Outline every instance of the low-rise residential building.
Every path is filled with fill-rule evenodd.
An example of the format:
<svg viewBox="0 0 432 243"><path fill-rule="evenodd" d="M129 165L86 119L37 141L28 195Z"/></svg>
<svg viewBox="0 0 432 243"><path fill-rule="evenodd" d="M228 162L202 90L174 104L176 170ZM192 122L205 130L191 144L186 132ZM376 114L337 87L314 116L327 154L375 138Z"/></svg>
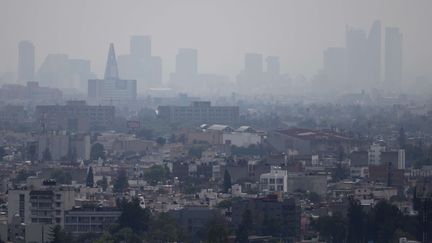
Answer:
<svg viewBox="0 0 432 243"><path fill-rule="evenodd" d="M238 122L239 118L239 107L235 106L211 106L211 102L203 101L196 101L192 102L190 106L159 106L157 109L157 113L159 118L169 122L184 122L193 124L214 123L223 123L234 124Z"/></svg>
<svg viewBox="0 0 432 243"><path fill-rule="evenodd" d="M71 209L64 212L65 223L64 224L64 229L69 232L76 236L89 233L100 234L109 227L108 226L116 222L121 213L117 208L102 207L93 205L87 205L79 207L75 207Z"/></svg>

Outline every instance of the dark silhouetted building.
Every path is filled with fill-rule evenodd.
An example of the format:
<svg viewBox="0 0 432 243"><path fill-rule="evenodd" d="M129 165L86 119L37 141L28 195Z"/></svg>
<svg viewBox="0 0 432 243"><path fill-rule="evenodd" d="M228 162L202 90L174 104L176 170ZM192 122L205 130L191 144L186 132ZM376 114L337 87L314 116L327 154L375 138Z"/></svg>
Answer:
<svg viewBox="0 0 432 243"><path fill-rule="evenodd" d="M246 199L233 202L232 207L232 224L237 228L241 223L246 210L250 210L252 217L252 227L254 232L258 235L271 235L289 240L289 242L293 242L300 237L300 221L301 209L294 199L288 199L278 200L277 195L270 195L264 198L252 199Z"/></svg>

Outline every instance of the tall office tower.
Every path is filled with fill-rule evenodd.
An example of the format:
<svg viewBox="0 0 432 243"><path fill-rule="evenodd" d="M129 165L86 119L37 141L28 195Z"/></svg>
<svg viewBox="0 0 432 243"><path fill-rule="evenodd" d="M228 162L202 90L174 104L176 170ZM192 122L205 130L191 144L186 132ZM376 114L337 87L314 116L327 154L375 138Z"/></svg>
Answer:
<svg viewBox="0 0 432 243"><path fill-rule="evenodd" d="M270 56L266 58L267 69L267 73L273 75L277 76L280 75L280 66L279 57L275 56Z"/></svg>
<svg viewBox="0 0 432 243"><path fill-rule="evenodd" d="M402 45L403 37L398 28L392 27L387 27L385 30L385 81L386 85L393 85L400 85L402 81Z"/></svg>
<svg viewBox="0 0 432 243"><path fill-rule="evenodd" d="M150 36L132 36L130 42L130 54L135 57L139 58L143 58L150 57L151 55L151 40Z"/></svg>
<svg viewBox="0 0 432 243"><path fill-rule="evenodd" d="M345 89L347 86L346 78L347 74L346 72L347 68L346 49L344 48L329 48L324 51L323 56L323 72L326 81L326 85L331 89Z"/></svg>
<svg viewBox="0 0 432 243"><path fill-rule="evenodd" d="M69 59L68 55L64 54L48 54L39 68L37 75L37 78L42 86L46 86L58 88L63 88L68 80L69 82Z"/></svg>
<svg viewBox="0 0 432 243"><path fill-rule="evenodd" d="M18 57L18 81L22 83L25 83L29 81L33 81L34 79L35 61L35 52L34 47L32 43L28 41L21 41L18 45L19 56Z"/></svg>
<svg viewBox="0 0 432 243"><path fill-rule="evenodd" d="M368 37L368 64L369 64L368 68L368 72L371 85L375 85L381 82L381 22L377 19L373 24Z"/></svg>
<svg viewBox="0 0 432 243"><path fill-rule="evenodd" d="M347 28L346 35L346 44L347 66L348 78L350 82L350 86L356 89L363 89L368 81L367 69L368 65L367 50L367 38L366 34L363 30L355 28Z"/></svg>
<svg viewBox="0 0 432 243"><path fill-rule="evenodd" d="M179 75L180 77L189 78L195 78L198 73L197 49L191 49L181 48L183 49L179 49L178 53L176 56L176 60L175 73Z"/></svg>
<svg viewBox="0 0 432 243"><path fill-rule="evenodd" d="M262 91L262 85L269 86L264 82L265 78L263 63L263 55L255 53L247 53L244 57L244 69L237 77L237 84L241 90L242 89L249 88L249 91L251 91L250 88L253 87L257 91ZM267 59L267 71L271 71L269 69L273 69L272 71L277 71L278 67L278 60L274 58L269 58L271 59ZM269 77L269 81L273 79Z"/></svg>
<svg viewBox="0 0 432 243"><path fill-rule="evenodd" d="M150 36L132 36L130 42L130 54L120 55L118 58L118 65L121 78L132 79L137 80L140 84L140 88L149 88L162 85L162 62L160 57L154 56L151 55L151 40Z"/></svg>
<svg viewBox="0 0 432 243"><path fill-rule="evenodd" d="M153 56L151 57L150 68L151 72L150 73L150 79L152 84L162 84L162 61L161 57L157 56Z"/></svg>
<svg viewBox="0 0 432 243"><path fill-rule="evenodd" d="M247 53L245 56L245 68L244 70L247 75L254 75L259 74L260 76L263 72L263 58L262 54L251 53Z"/></svg>
<svg viewBox="0 0 432 243"><path fill-rule="evenodd" d="M137 85L136 80L127 80L119 78L117 63L113 44L110 45L105 72L104 79L88 79L88 98L91 103L102 104L108 104L126 105L130 102L136 100L137 94Z"/></svg>

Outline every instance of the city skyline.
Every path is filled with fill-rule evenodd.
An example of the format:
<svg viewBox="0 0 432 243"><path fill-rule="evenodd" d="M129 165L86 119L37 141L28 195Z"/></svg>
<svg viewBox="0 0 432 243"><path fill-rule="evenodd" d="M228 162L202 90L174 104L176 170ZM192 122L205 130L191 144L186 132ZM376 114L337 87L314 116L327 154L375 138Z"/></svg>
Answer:
<svg viewBox="0 0 432 243"><path fill-rule="evenodd" d="M301 3L297 1L273 1L263 5L256 1L240 2L229 6L225 2L209 4L200 4L194 1L187 1L195 4L189 9L188 4L179 6L175 3L155 3L151 1L145 1L137 6L132 13L117 21L108 19L108 15L117 10L119 14L134 1L128 1L122 6L109 1L104 4L96 1L87 5L89 10L99 7L102 13L99 18L90 20L92 16L87 10L81 18L74 20L70 12L66 13L64 18L58 18L58 23L49 23L42 17L36 15L34 23L25 23L19 20L14 20L18 29L11 33L5 25L0 25L6 34L1 37L3 44L1 52L8 58L0 60L0 72L16 70L15 63L7 60L17 60L16 54L11 52L11 46L22 40L30 40L37 47L35 64L39 66L47 53L66 53L72 56L91 60L94 72L99 75L103 73L104 50L100 47L112 42L116 44L119 53L127 53L129 49L129 38L134 35L148 35L152 37L152 52L161 57L163 61L163 80L167 80L175 65L175 55L178 48L195 48L200 54L200 66L203 72L226 74L233 78L237 75L242 65L243 53L255 52L270 56L280 56L281 71L296 75L301 74L309 78L313 77L321 67L322 51L328 47L342 46L345 41L344 33L346 25L358 27L364 30L368 29L372 22L377 19L381 20L383 26L398 26L404 35L404 66L408 80L429 73L428 64L432 58L430 47L425 44L431 41L432 35L427 28L413 28L425 24L430 17L423 12L432 4L427 1L419 1L408 6L404 1L384 1L380 3L345 1L347 2L332 1L324 3L314 2ZM43 6L55 9L60 13L66 11L65 7L78 8L75 4L59 4L49 1L45 1L40 4L35 4L34 8L43 13ZM17 12L18 17L28 10L19 11L22 7L20 3L8 4L8 12L1 15L5 23L12 21L12 13ZM215 14L224 10L224 29L219 29L215 23L218 18ZM199 24L213 28L198 30L193 22L199 19ZM51 26L55 33L47 29L42 36L38 33ZM161 20L157 13L167 15L167 20ZM241 18L237 13L241 6L244 12ZM189 17L180 19L175 17L187 13ZM103 26L101 21L105 21L106 25L110 27L108 31ZM298 28L295 23L305 23L304 27ZM175 26L169 19L177 19ZM209 13L209 9L214 9L216 13ZM399 16L411 16L411 18L399 18ZM317 21L318 17L323 17L321 21ZM341 4L336 8L336 3ZM178 6L178 11L173 10Z"/></svg>

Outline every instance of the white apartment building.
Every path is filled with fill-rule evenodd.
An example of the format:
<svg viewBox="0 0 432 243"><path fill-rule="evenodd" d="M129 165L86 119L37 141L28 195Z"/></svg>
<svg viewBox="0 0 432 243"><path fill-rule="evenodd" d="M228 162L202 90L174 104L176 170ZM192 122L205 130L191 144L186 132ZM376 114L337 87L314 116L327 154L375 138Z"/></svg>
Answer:
<svg viewBox="0 0 432 243"><path fill-rule="evenodd" d="M286 170L282 170L280 167L276 166L272 166L270 172L268 173L261 174L260 179L260 190L265 193L280 192L287 192L288 190L287 182L288 178L288 174Z"/></svg>
<svg viewBox="0 0 432 243"><path fill-rule="evenodd" d="M380 163L381 153L385 151L386 147L384 145L377 143L373 143L370 147L368 154L369 160L369 164L375 165L379 165Z"/></svg>

